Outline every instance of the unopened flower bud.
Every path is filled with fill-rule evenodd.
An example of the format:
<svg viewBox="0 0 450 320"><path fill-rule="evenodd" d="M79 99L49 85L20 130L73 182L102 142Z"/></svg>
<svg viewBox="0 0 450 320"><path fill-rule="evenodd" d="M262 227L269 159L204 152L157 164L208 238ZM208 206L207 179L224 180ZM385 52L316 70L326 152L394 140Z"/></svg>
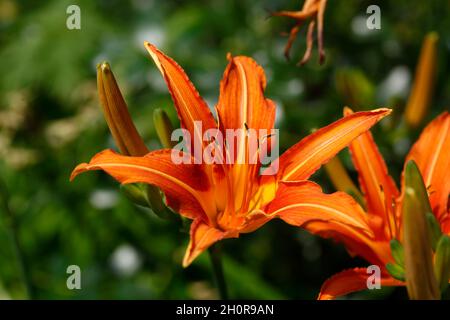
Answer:
<svg viewBox="0 0 450 320"><path fill-rule="evenodd" d="M438 36L436 32L430 32L424 39L420 55L412 88L405 111L405 121L412 127L417 127L425 117L430 104L433 90L436 70Z"/></svg>
<svg viewBox="0 0 450 320"><path fill-rule="evenodd" d="M148 151L131 118L125 101L121 93L111 69L108 63L104 62L97 66L97 81L98 91L103 112L107 123L116 144L122 154L133 156L140 156L145 155Z"/></svg>
<svg viewBox="0 0 450 320"><path fill-rule="evenodd" d="M409 298L415 300L424 300L439 299L440 296L436 279L433 268L432 257L432 250L426 216L427 212L431 212L431 209L426 189L420 172L414 161L410 161L406 164L405 175L405 191L402 210L404 233L403 246L404 244L406 282Z"/></svg>
<svg viewBox="0 0 450 320"><path fill-rule="evenodd" d="M154 109L153 116L153 120L156 131L162 146L165 148L171 148L175 145L175 141L171 141L171 135L173 131L173 127L169 118L166 112L162 109Z"/></svg>

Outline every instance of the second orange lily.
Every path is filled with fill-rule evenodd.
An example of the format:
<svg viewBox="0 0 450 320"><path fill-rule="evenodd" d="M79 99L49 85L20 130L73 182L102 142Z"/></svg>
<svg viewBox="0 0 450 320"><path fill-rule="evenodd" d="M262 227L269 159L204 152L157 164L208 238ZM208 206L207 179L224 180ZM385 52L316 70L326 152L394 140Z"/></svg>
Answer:
<svg viewBox="0 0 450 320"><path fill-rule="evenodd" d="M217 241L227 238L237 238L239 234L254 231L273 218L280 218L292 225L299 226L312 221L334 224L343 228L354 228L358 230L368 230L369 226L362 217L364 213L350 196L342 192L323 194L319 185L307 180L320 166L389 113L390 109L379 109L374 111L354 113L318 130L289 149L277 161L279 172L274 175L259 175L260 164L176 164L171 161L171 149L158 150L141 157L124 156L107 149L93 157L90 162L77 165L70 178L89 170L103 170L123 184L141 182L157 186L165 193L167 205L183 216L193 220L190 231L190 241L182 265L187 266L201 253ZM275 104L264 96L266 81L263 69L247 56L230 57L221 83L219 101L216 107L218 121L215 120L208 107L178 64L149 43L144 44L165 79L179 116L181 126L193 136L198 135L196 121L201 121L203 130L212 129L273 129L275 115ZM246 136L236 147L242 157L248 161L251 157ZM350 215L356 211L361 217Z"/></svg>
<svg viewBox="0 0 450 320"><path fill-rule="evenodd" d="M371 133L367 132L356 139L349 145L353 162L359 174L360 187L364 194L367 212L363 217L369 228L363 229L335 227L319 222L314 222L304 226L311 232L343 242L351 254L360 256L372 264L377 265L381 268L381 285L388 286L403 286L405 282L394 279L389 272L386 265L396 263L390 246L392 240L400 242L404 241L402 214L402 209L404 205L404 189L400 192L388 172L384 161L375 144ZM450 235L450 213L449 209L450 177L450 116L449 112L444 112L429 124L422 133L419 139L413 146L406 158L405 164L412 160L416 163L428 192L428 197L432 212L443 234ZM330 299L357 291L367 289L367 276L366 268L354 268L337 274L326 281L322 287L319 299ZM355 210L353 216L360 217L360 210ZM346 116L352 115L351 110L345 109Z"/></svg>

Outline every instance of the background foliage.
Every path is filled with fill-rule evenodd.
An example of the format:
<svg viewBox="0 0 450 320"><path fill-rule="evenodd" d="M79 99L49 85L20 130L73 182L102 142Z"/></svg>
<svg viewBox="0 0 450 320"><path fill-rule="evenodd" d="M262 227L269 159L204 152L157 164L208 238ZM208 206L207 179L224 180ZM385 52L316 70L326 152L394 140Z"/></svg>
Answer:
<svg viewBox="0 0 450 320"><path fill-rule="evenodd" d="M440 36L438 70L434 96L427 121L448 107L450 99L449 63L450 39L449 2L444 0L416 1L334 0L329 2L326 13L325 38L327 63L319 67L316 54L304 68L294 67L304 50L304 35L299 37L292 51L293 61L287 63L282 53L286 38L279 34L289 30L294 21L278 18L267 19L269 11L284 9L299 9L298 0L260 1L245 0L149 1L142 0L122 1L115 0L37 1L0 0L0 178L2 182L0 216L0 298L25 298L25 293L7 226L10 214L14 215L28 275L32 285L32 297L43 299L146 298L215 298L217 294L212 283L209 260L206 253L185 271L180 265L188 239L170 224L159 220L150 213L131 204L118 190L117 183L103 173L85 174L70 184L68 178L74 166L113 144L100 110L96 91L95 65L104 60L109 61L123 90L137 126L151 148L159 148L152 122L152 112L157 106L168 111L174 124L177 120L165 84L144 50L143 41L147 40L155 44L180 63L211 106L216 103L227 52L252 56L263 66L268 76L267 95L278 103L277 125L281 130L281 148L286 149L314 128L322 126L342 116L342 106L349 104L357 110L386 106L395 108L395 114L374 129L376 139L394 177L399 177L405 155L420 130L407 132L402 124L401 115L424 35L434 29ZM232 298L314 298L325 278L346 268L366 264L357 258L351 258L341 246L315 237L280 222L272 222L257 232L224 242L225 271ZM371 4L379 4L382 15L382 30L369 32L365 27L366 8ZM81 30L67 30L66 25L66 8L71 3L81 7ZM82 290L68 290L66 268L74 263L82 269ZM406 298L404 289L359 292L353 298ZM361 93L351 98L340 77L347 72L357 76L352 83ZM334 190L321 169L313 178L329 192ZM340 155L355 178L355 173L344 150Z"/></svg>

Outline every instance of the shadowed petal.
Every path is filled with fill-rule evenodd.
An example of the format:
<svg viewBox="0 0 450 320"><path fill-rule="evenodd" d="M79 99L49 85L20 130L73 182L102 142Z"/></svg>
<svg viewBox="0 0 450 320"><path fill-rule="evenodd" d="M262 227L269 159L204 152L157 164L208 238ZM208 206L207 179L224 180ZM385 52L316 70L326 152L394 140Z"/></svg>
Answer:
<svg viewBox="0 0 450 320"><path fill-rule="evenodd" d="M441 219L448 211L448 202L450 191L450 113L444 112L429 124L423 131L420 137L413 146L405 161L406 164L409 160L414 160L419 168L424 180L425 185L427 188L432 209L438 219Z"/></svg>
<svg viewBox="0 0 450 320"><path fill-rule="evenodd" d="M183 267L186 267L190 265L194 259L216 242L225 238L237 237L239 235L237 233L222 231L218 229L210 227L206 224L200 219L195 219L191 225L190 234L190 242L186 251L183 261Z"/></svg>
<svg viewBox="0 0 450 320"><path fill-rule="evenodd" d="M333 221L311 221L303 226L304 229L314 234L326 239L332 239L337 243L342 243L351 256L358 256L373 264L384 265L388 262L392 262L392 257L388 241L380 241L375 238L373 234L369 235L356 228L343 224L333 223Z"/></svg>
<svg viewBox="0 0 450 320"><path fill-rule="evenodd" d="M367 282L372 273L368 273L366 268L356 268L343 271L333 276L327 280L325 282L322 286L321 291L318 297L319 300L330 300L351 293L368 289ZM381 286L401 286L405 283L386 276L382 275L380 281Z"/></svg>
<svg viewBox="0 0 450 320"><path fill-rule="evenodd" d="M376 145L370 132L367 132L362 134L349 145L353 163L359 174L359 182L365 198L368 213L379 216L381 223L380 227L384 229L385 226L391 230L391 234L395 234L395 230L397 225L395 218L393 203L400 194L393 180L389 174L385 163ZM354 113L347 107L343 113L347 116Z"/></svg>

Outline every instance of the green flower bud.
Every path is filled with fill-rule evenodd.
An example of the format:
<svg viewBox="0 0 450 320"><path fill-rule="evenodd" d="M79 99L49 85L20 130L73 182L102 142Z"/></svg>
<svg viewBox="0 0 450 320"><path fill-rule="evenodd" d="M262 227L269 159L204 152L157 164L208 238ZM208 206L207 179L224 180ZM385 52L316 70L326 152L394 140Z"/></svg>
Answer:
<svg viewBox="0 0 450 320"><path fill-rule="evenodd" d="M410 161L406 164L405 175L405 191L402 210L404 233L404 241L405 269L407 289L410 299L417 300L424 300L439 299L440 295L437 282L434 273L432 259L432 251L426 216L426 212L431 212L428 196L420 171L414 161Z"/></svg>
<svg viewBox="0 0 450 320"><path fill-rule="evenodd" d="M171 148L175 145L175 141L171 141L171 135L173 131L173 127L167 114L163 109L154 109L153 116L153 120L156 131L162 146L165 148Z"/></svg>

